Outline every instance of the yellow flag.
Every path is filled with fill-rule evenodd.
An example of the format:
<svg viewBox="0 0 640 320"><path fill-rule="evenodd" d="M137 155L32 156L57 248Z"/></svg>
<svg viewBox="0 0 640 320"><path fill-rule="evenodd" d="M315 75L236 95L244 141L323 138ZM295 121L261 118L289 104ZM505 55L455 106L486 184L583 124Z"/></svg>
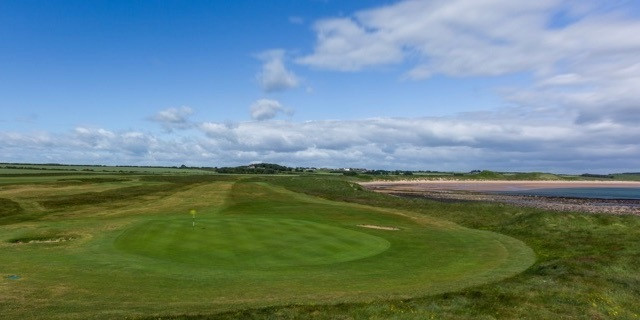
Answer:
<svg viewBox="0 0 640 320"><path fill-rule="evenodd" d="M196 210L195 209L191 209L190 212L191 215L194 216L196 215Z"/></svg>

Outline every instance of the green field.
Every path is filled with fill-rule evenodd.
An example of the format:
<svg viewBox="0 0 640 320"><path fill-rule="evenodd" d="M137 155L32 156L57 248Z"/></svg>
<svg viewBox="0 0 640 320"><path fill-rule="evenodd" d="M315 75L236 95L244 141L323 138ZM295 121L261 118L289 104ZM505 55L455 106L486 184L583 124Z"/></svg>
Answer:
<svg viewBox="0 0 640 320"><path fill-rule="evenodd" d="M637 319L637 264L640 250L628 244L639 238L637 217L605 217L554 213L489 204L445 204L417 199L404 199L372 193L341 177L318 176L160 175L98 173L80 177L24 174L0 179L0 318L13 319L159 318L218 318L333 319L518 318L542 318L559 313L575 318L595 318L616 315ZM599 236L618 234L617 241ZM194 226L190 210L197 210Z"/></svg>

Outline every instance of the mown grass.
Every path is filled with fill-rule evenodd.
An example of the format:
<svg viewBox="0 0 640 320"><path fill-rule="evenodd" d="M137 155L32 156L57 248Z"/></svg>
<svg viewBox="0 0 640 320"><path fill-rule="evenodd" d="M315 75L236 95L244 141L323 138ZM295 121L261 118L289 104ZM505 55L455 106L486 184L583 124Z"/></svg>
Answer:
<svg viewBox="0 0 640 320"><path fill-rule="evenodd" d="M81 186L59 186L62 195L57 195L48 184L44 187L22 185L4 189L0 192L28 205L28 201L41 202L27 195L34 190L51 199L81 199L73 202L60 202L37 218L0 226L0 262L3 277L16 275L21 278L1 278L0 306L4 316L13 318L121 318L125 316L199 314L277 305L374 301L444 292L515 275L533 262L531 250L518 241L495 233L467 229L435 218L417 218L406 212L330 201L295 192L273 185L273 181L236 176L188 177L137 177L135 181L88 183ZM360 223L399 227L399 232L361 228ZM198 209L198 222L196 229L191 226L190 208ZM143 183L140 193L130 185L134 183ZM110 186L102 192L77 192L84 189L97 190Z"/></svg>
<svg viewBox="0 0 640 320"><path fill-rule="evenodd" d="M271 193L247 187L254 183L265 183L327 199L415 213L418 218L445 220L470 228L498 232L521 240L533 249L538 257L536 263L524 272L498 282L457 289L433 295L417 294L404 298L377 298L362 302L332 303L329 298L314 302L295 300L273 302L264 307L237 305L224 312L215 308L196 308L196 301L216 302L201 295L206 283L201 278L182 275L182 283L151 275L148 282L140 280L140 275L157 272L155 268L131 269L140 273L129 276L117 270L123 270L121 257L94 250L87 256L90 261L100 261L111 270L83 271L87 260L76 260L69 268L77 274L77 279L63 277L71 283L82 281L92 285L97 291L102 285L92 277L99 276L117 280L109 289L116 293L136 284L152 303L165 299L163 288L175 288L180 283L189 285L174 294L188 297L177 297L166 304L166 311L153 312L149 319L554 319L640 319L640 218L633 216L617 216L586 214L575 212L562 213L490 203L443 203L417 198L403 198L370 192L341 176L266 177L244 176L141 176L142 183L176 189L154 191L146 195L113 201L134 206L139 210L122 208L124 213L108 219L79 215L68 221L49 218L30 221L24 226L18 224L5 226L5 241L13 239L52 235L69 234L71 229L77 231L77 239L64 243L20 245L21 256L5 255L6 262L21 257L34 264L23 270L3 269L3 273L22 274L39 271L40 259L26 259L44 248L53 254L80 250L94 236L121 230L141 217L147 218L173 210L188 211L189 203L179 202L185 189L199 190L188 194L201 206L207 199L196 199L197 194L207 190L207 183L233 184L237 179L246 182L234 185L233 192L217 205L202 211L217 214L228 212L245 215L275 206L286 208L292 199L309 199L292 193L280 192ZM36 313L21 313L28 318L42 318L45 312L74 314L74 302L48 302L51 296L79 298L63 287L57 288L43 287L37 291L0 291L0 296L10 294L20 295L13 300L38 299L44 303ZM90 308L92 300L95 308L107 305L105 299L110 297L114 306L119 301L128 306L131 295L78 294L89 301L74 301ZM52 256L46 268L65 268L68 258ZM144 198L155 194L154 199L167 199L160 207L146 205ZM323 207L319 199L312 211L316 215L332 211L337 207ZM289 288L279 286L265 289L263 293L267 298ZM5 290L11 282L35 281L28 276L20 280L0 280L0 290ZM189 299L194 300L192 312L175 306L183 302L186 306ZM72 211L85 212L89 207L85 204L66 207ZM379 224L392 223L396 218L377 217ZM2 304L2 308L16 315L15 305ZM140 311L150 310L141 302L135 314L141 319ZM121 313L100 315L107 318L120 318ZM118 188L120 195L126 197L127 188ZM44 274L38 281L49 281ZM225 286L226 282L210 286ZM63 206L52 211L63 211ZM246 286L249 292L256 289ZM0 248L6 254L6 247Z"/></svg>
<svg viewBox="0 0 640 320"><path fill-rule="evenodd" d="M124 251L154 258L185 263L192 265L201 265L208 268L219 268L231 270L244 268L259 269L278 267L329 264L360 259L378 254L388 249L390 244L385 239L361 232L298 219L287 219L266 217L260 218L249 218L233 216L225 218L218 217L214 218L197 219L197 223L191 224L187 221L164 220L149 221L129 229L115 240L115 246ZM148 245L153 240L153 246Z"/></svg>
<svg viewBox="0 0 640 320"><path fill-rule="evenodd" d="M541 210L486 203L441 203L424 199L410 199L378 194L363 190L351 182L306 177L297 179L287 178L270 179L272 182L294 190L337 200L410 210L429 216L444 218L469 227L495 231L518 238L533 248L539 260L526 271L512 278L499 282L432 296L403 300L377 301L370 303L327 305L297 305L247 310L211 315L168 317L170 319L385 319L640 319L640 218L635 216L620 216L550 212Z"/></svg>
<svg viewBox="0 0 640 320"><path fill-rule="evenodd" d="M15 185L32 185L36 187L47 186L54 189L62 186L79 185L85 185L86 192L62 193L46 194L33 199L34 206L43 208L43 210L34 210L27 212L21 208L18 202L8 199L2 199L0 210L0 225L23 221L33 220L57 211L69 211L81 206L92 206L106 204L113 206L123 206L130 205L132 200L138 200L152 196L156 198L164 197L190 186L217 181L231 181L239 179L233 176L195 175L111 175L107 176L101 175L89 175L81 178L67 177L51 180L51 175L45 172L38 176L21 176L27 180L16 182ZM114 187L99 191L91 191L95 186L112 186Z"/></svg>

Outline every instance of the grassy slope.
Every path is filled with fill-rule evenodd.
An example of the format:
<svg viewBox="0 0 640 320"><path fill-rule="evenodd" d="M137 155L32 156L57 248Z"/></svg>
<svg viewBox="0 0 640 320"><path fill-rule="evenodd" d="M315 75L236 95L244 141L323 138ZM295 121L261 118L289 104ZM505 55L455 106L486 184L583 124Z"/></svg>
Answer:
<svg viewBox="0 0 640 320"><path fill-rule="evenodd" d="M513 239L488 232L466 229L436 218L421 216L406 216L406 212L337 203L296 193L262 183L235 183L238 178L229 176L157 177L123 176L124 181L92 180L58 184L22 184L0 188L0 197L7 197L29 210L17 219L13 215L0 219L0 262L2 275L20 274L21 280L0 279L0 308L6 318L62 317L66 318L111 317L157 313L164 314L192 312L205 313L232 308L243 308L274 304L373 301L447 291L504 277L526 268L532 259L529 249ZM235 270L203 268L199 265L178 263L185 257L167 257L177 250L164 250L176 244L170 240L149 255L132 254L127 248L127 231L131 226L144 225L144 221L182 221L189 225L188 209L196 207L203 222L232 221L236 218L260 221L264 223L301 219L313 222L301 224L307 229L319 225L318 234L329 231L324 241L334 233L342 228L388 240L392 247L375 257L336 264L259 270L237 262L225 266ZM399 226L403 231L366 230L355 226L362 223ZM308 262L309 257L274 257L276 264L283 261ZM159 237L157 233L144 231L129 238L133 245L144 236ZM17 244L12 242L44 241L48 239L62 242ZM287 235L298 239L304 235L296 233ZM184 232L178 227L172 227L172 232ZM124 234L125 240L115 241Z"/></svg>
<svg viewBox="0 0 640 320"><path fill-rule="evenodd" d="M299 306L277 307L197 317L178 317L186 319L297 319L301 318L324 319L546 319L554 318L571 319L640 319L640 236L640 218L633 216L612 216L549 212L535 209L519 208L497 204L475 203L447 204L418 199L404 199L363 191L353 183L309 177L304 179L277 179L273 181L290 189L337 200L410 210L428 216L444 218L469 227L496 231L516 237L531 246L538 255L538 261L524 273L501 282L464 289L456 292L405 300L378 301L373 303L314 306Z"/></svg>
<svg viewBox="0 0 640 320"><path fill-rule="evenodd" d="M24 211L20 205L16 202L10 199L2 198L0 198L0 217L5 217L14 215L18 215Z"/></svg>
<svg viewBox="0 0 640 320"><path fill-rule="evenodd" d="M538 261L524 273L500 282L422 298L378 300L367 303L345 303L334 305L307 304L253 309L219 314L204 313L200 316L168 317L191 319L307 319L444 319L547 319L551 318L574 319L640 319L640 245L640 217L589 215L577 213L560 213L483 203L444 204L420 199L401 199L363 191L356 185L332 177L295 179L273 177L268 181L294 190L337 200L412 211L425 216L447 219L468 227L496 231L518 238L533 248L538 256ZM107 216L111 222L104 222L105 229L122 227L123 222L112 218L169 208L185 212L192 206L204 206L208 203L215 203L220 196L208 188L194 187L177 193L175 197L161 197L151 201L133 200L137 209L112 208L118 204L100 206L97 220ZM2 187L0 197L16 200L24 207L32 202L34 196L29 192L23 196L5 195L10 191ZM18 300L51 298L51 292L22 293L12 298ZM77 207L73 214L55 213L66 218L96 213L96 209ZM36 231L56 231L55 223L39 229L34 222L20 227ZM9 280L0 279L0 298L7 299ZM61 297L68 288L60 286L53 298ZM1 305L2 310L14 311L20 305ZM97 191L99 187L83 185L83 189ZM37 188L37 193L46 196L45 188ZM3 276L9 271L5 268L0 268ZM183 203L184 198L191 199L190 203ZM82 227L78 226L77 231L84 232ZM5 229L0 234L5 239ZM45 217L43 221L54 221Z"/></svg>

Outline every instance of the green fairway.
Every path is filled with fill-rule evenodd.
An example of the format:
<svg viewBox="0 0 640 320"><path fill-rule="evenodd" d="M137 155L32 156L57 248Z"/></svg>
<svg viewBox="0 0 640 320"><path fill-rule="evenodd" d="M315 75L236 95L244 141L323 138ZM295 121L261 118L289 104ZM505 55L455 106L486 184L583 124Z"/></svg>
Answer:
<svg viewBox="0 0 640 320"><path fill-rule="evenodd" d="M277 267L322 264L328 264L360 259L377 254L389 248L389 242L381 238L364 233L303 220L260 218L249 219L237 218L228 218L212 219L198 220L198 226L193 228L189 221L175 219L150 221L130 229L117 238L116 247L125 251L159 259L206 267L237 269Z"/></svg>
<svg viewBox="0 0 640 320"><path fill-rule="evenodd" d="M48 177L43 185L34 182L17 184L0 190L0 198L12 207L0 221L0 274L0 306L4 316L11 318L118 318L128 316L187 314L208 314L230 310L276 305L357 302L421 296L456 290L513 276L529 267L535 260L533 251L519 240L496 233L465 228L450 222L406 211L332 201L294 192L259 179L254 182L240 177L158 177L122 176L121 180L109 179L88 180L70 184L54 184ZM190 213L191 207L199 210L194 228Z"/></svg>

